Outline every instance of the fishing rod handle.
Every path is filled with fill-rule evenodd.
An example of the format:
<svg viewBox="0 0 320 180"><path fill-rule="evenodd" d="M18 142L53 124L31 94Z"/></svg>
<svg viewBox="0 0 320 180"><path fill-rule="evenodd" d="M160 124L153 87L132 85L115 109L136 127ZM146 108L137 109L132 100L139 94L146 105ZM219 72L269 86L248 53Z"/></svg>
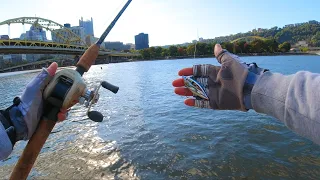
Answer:
<svg viewBox="0 0 320 180"><path fill-rule="evenodd" d="M76 63L77 69L77 70L80 74L82 76L84 72L87 72L90 68L92 64L94 64L95 61L98 56L99 52L99 46L95 44L94 44L90 46L81 57L77 64Z"/></svg>
<svg viewBox="0 0 320 180"><path fill-rule="evenodd" d="M50 120L43 120L45 119L41 120L37 129L29 141L24 150L13 170L10 177L10 180L22 180L27 179L28 176L40 152L47 139L50 134L56 123L56 121Z"/></svg>

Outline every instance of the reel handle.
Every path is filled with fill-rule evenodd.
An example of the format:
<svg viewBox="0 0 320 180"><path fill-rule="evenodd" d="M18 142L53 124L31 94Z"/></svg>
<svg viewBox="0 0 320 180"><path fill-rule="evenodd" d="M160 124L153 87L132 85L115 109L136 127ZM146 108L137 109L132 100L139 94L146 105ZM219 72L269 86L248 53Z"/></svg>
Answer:
<svg viewBox="0 0 320 180"><path fill-rule="evenodd" d="M120 87L111 84L106 81L102 81L104 82L101 82L101 86L106 89L114 93L115 94L118 92L119 88Z"/></svg>

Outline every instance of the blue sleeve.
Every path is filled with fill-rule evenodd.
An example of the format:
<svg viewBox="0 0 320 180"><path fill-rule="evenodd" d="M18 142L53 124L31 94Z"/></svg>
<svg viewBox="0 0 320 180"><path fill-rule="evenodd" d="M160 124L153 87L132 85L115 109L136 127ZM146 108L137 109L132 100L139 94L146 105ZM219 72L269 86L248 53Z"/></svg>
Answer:
<svg viewBox="0 0 320 180"><path fill-rule="evenodd" d="M8 136L4 127L0 121L0 160L2 160L6 158L11 154L12 150L13 149L12 144ZM5 118L1 115L0 113L0 118Z"/></svg>

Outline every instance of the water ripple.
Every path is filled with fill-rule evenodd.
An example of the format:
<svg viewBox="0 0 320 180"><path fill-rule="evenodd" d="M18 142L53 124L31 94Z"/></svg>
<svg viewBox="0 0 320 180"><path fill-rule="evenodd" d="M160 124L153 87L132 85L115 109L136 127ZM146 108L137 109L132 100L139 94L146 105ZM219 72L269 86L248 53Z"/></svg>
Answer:
<svg viewBox="0 0 320 180"><path fill-rule="evenodd" d="M104 116L104 121L100 123L90 121L86 115L86 109L79 105L73 107L68 120L56 126L45 145L30 176L33 179L183 179L318 179L320 175L320 147L290 131L277 120L271 117L253 112L218 111L203 109L196 109L188 107L183 104L185 97L176 96L171 85L171 81L178 77L177 72L182 68L201 63L212 63L217 65L214 59L190 59L170 61L137 62L101 65L93 66L89 73L85 74L86 82L91 86L96 85L97 81L106 80L112 82L120 87L119 93L115 95L102 89L99 103L92 108L101 112ZM320 61L314 60L319 57L311 56L289 57L249 57L243 58L249 62L255 61L261 66L287 74L297 71L297 67L316 72L320 72ZM24 74L0 78L0 89L3 93L0 99L0 108L7 107L14 96L20 95L25 85L36 73ZM7 178L27 142L18 142L9 158L1 162L0 174L1 178Z"/></svg>

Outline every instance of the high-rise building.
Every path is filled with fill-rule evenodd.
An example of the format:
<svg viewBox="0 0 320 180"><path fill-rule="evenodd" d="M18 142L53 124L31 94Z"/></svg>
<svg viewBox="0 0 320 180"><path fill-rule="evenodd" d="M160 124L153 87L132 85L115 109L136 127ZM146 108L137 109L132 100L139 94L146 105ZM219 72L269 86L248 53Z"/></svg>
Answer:
<svg viewBox="0 0 320 180"><path fill-rule="evenodd" d="M46 33L47 32L43 30L39 25L35 24L33 24L30 28L30 30L28 31L23 35L22 36L23 39L34 41L47 41Z"/></svg>
<svg viewBox="0 0 320 180"><path fill-rule="evenodd" d="M89 35L94 36L93 23L93 19L84 21L82 16L80 21L79 19L79 26L84 28L85 32L86 37L87 36Z"/></svg>
<svg viewBox="0 0 320 180"><path fill-rule="evenodd" d="M64 39L73 40L71 43L72 44L80 45L84 45L85 39L85 31L83 27L75 26L71 27L71 25L67 23L68 24L64 24L64 28L60 29L57 29L51 32L52 40L53 42L62 43L66 43ZM68 29L81 38L81 40L79 41L73 41L75 40L74 37L70 37L70 33L64 29L66 28Z"/></svg>
<svg viewBox="0 0 320 180"><path fill-rule="evenodd" d="M135 46L136 50L145 49L145 48L149 48L149 43L148 34L141 33L135 36Z"/></svg>

